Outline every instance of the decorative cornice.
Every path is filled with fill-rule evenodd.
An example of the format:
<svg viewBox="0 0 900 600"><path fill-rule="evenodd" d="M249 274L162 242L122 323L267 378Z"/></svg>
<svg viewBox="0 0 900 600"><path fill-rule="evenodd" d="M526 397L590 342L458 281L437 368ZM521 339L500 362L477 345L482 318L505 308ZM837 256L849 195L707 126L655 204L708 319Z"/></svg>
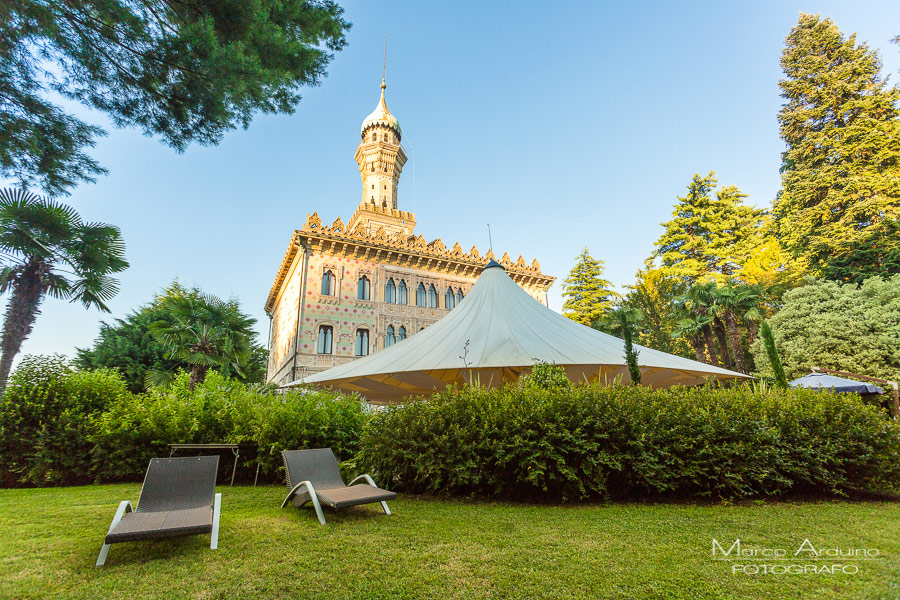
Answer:
<svg viewBox="0 0 900 600"><path fill-rule="evenodd" d="M449 250L440 238L427 242L422 235L387 234L383 229L369 235L360 222L351 232L347 230L339 217L331 226L323 226L320 218L315 212L308 216L301 230L296 230L286 251L265 305L266 312L272 314L278 296L297 252L301 247L332 252L341 251L360 255L364 258L392 264L405 264L410 267L431 270L440 269L454 274L476 277L489 261L496 258L491 250L482 256L475 245L466 255L457 241ZM548 289L556 278L542 273L536 257L529 266L521 254L515 262L505 252L499 261L513 280L520 284L530 284ZM414 220L414 214L389 208L373 207L377 211L398 218Z"/></svg>

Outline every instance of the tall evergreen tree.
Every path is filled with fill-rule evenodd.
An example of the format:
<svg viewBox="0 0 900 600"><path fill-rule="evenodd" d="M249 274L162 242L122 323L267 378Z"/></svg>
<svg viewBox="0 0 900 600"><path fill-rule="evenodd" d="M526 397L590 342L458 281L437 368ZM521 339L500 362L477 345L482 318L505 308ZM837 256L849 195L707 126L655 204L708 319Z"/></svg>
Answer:
<svg viewBox="0 0 900 600"><path fill-rule="evenodd" d="M634 323L638 343L656 350L688 357L694 356L687 340L682 335L673 335L678 330L681 317L676 308L676 299L687 290L684 285L678 278L665 276L659 268L655 267L651 261L647 261L643 269L638 271L635 283L629 286L623 304L640 314L641 318Z"/></svg>
<svg viewBox="0 0 900 600"><path fill-rule="evenodd" d="M135 126L182 152L189 143L216 144L225 132L240 126L247 127L256 113L291 113L300 99L299 88L320 84L334 51L342 50L349 25L342 17L343 10L332 0L67 0L61 3L43 0L3 0L0 9L0 176L19 179L23 186L39 186L53 196L64 193L80 181L90 181L105 171L86 151L104 131L86 123L54 103L48 95L52 91L106 113L117 126Z"/></svg>
<svg viewBox="0 0 900 600"><path fill-rule="evenodd" d="M787 147L782 156L782 187L774 204L778 234L783 245L796 255L807 258L813 271L824 272L835 256L845 254L886 220L900 218L900 125L897 103L900 91L880 78L881 64L877 53L864 44L857 44L854 34L846 38L831 20L803 13L785 41L781 62L785 77L779 84L786 102L778 114L781 135ZM839 273L828 273L842 279L847 279ZM860 267L854 258L849 264Z"/></svg>
<svg viewBox="0 0 900 600"><path fill-rule="evenodd" d="M611 289L611 282L603 278L604 262L591 256L586 246L577 259L577 263L563 282L562 294L565 299L563 306L563 315L582 324L589 325L600 319L611 309L619 295Z"/></svg>
<svg viewBox="0 0 900 600"><path fill-rule="evenodd" d="M761 242L764 234L764 212L742 204L746 195L733 185L719 189L714 200L712 194L717 184L715 173L711 172L705 177L695 174L684 197L679 197L671 220L663 224L665 231L656 243L655 257L659 257L662 263L660 268L664 275L679 278L688 286L700 280L710 279L724 281L734 276Z"/></svg>

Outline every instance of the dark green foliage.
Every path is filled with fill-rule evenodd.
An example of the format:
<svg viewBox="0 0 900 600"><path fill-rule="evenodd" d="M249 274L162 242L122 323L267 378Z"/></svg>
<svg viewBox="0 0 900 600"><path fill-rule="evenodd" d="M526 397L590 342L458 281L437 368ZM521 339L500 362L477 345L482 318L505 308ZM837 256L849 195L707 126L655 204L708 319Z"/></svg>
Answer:
<svg viewBox="0 0 900 600"><path fill-rule="evenodd" d="M90 455L92 446L88 439L100 414L110 404L128 400L132 397L116 373L102 370L80 373L72 372L61 357L25 356L10 379L6 394L0 402L0 482L5 486L26 484L39 486L72 484L90 482L92 475Z"/></svg>
<svg viewBox="0 0 900 600"><path fill-rule="evenodd" d="M60 3L37 0L8 0L0 5L0 130L4 143L0 144L0 175L18 178L25 186L37 184L53 195L64 193L78 181L91 181L104 170L83 151L103 132L67 114L46 99L48 89L107 113L118 127L135 126L182 152L193 141L215 145L226 131L249 124L256 113L291 113L300 100L299 87L319 85L334 51L342 50L349 25L342 17L343 10L332 0L297 1L187 0L181 2L114 0L103 2L80 0Z"/></svg>
<svg viewBox="0 0 900 600"><path fill-rule="evenodd" d="M764 391L745 386L729 389L703 388L654 390L641 386L581 386L543 390L512 385L498 389L468 388L448 390L427 400L417 400L375 415L365 429L359 463L384 485L404 492L558 501L582 499L652 497L741 498L777 496L789 493L845 494L853 491L900 490L900 426L854 397L802 391Z"/></svg>
<svg viewBox="0 0 900 600"><path fill-rule="evenodd" d="M254 443L258 445L262 475L277 476L282 466L280 450L330 446L340 459L350 458L358 449L362 427L367 415L363 404L356 398L306 390L298 390L281 393L254 391L244 384L211 371L205 380L191 391L189 376L182 372L168 388L153 387L147 394L132 396L112 405L99 417L92 437L94 474L100 480L134 480L141 476L150 457L168 455L168 443Z"/></svg>
<svg viewBox="0 0 900 600"><path fill-rule="evenodd" d="M775 342L774 337L768 322L764 321L760 325L761 338L764 345L769 365L774 375L775 380L778 386L782 388L787 388L788 384L781 360L778 353Z"/></svg>
<svg viewBox="0 0 900 600"><path fill-rule="evenodd" d="M26 357L11 378L8 393L0 403L0 486L36 485L40 486L107 481L137 481L143 476L150 458L169 455L168 443L249 443L258 445L261 478L278 479L281 475L281 449L331 447L340 459L348 459L359 450L359 439L369 412L357 398L318 391L294 390L283 394L257 390L213 371L191 393L188 373L181 373L168 388L154 388L147 394L130 394L118 372L107 370L72 372L60 357Z"/></svg>
<svg viewBox="0 0 900 600"><path fill-rule="evenodd" d="M636 385L641 384L641 373L638 361L639 351L635 350L633 340L636 324L641 322L643 315L640 311L623 304L592 325L596 329L622 338L624 342L624 358L628 369L631 382Z"/></svg>
<svg viewBox="0 0 900 600"><path fill-rule="evenodd" d="M882 222L900 218L900 121L900 91L881 77L881 63L877 53L863 43L857 44L855 34L846 38L831 20L817 15L801 14L798 23L786 38L781 63L785 76L780 85L785 103L778 115L781 135L787 145L782 157L782 188L773 206L779 238L785 248L808 260L813 270L824 274L834 257L850 254L829 270L831 276L845 281L854 280L853 268L869 273L882 273L880 249L868 254L864 241L884 234Z"/></svg>
<svg viewBox="0 0 900 600"><path fill-rule="evenodd" d="M121 373L131 391L137 393L144 391L147 372L151 370L172 371L177 369L179 362L165 358L165 349L151 334L149 328L150 324L163 318L165 312L158 307L148 306L139 309L124 319L117 319L114 324L102 323L99 335L90 349L77 349L77 354L73 364L81 370L91 370L101 368L115 368Z"/></svg>
<svg viewBox="0 0 900 600"><path fill-rule="evenodd" d="M849 283L860 284L867 279L878 276L887 278L900 272L900 219L884 219L880 224L869 227L858 238L835 247L834 254L821 269L822 276L826 279Z"/></svg>
<svg viewBox="0 0 900 600"><path fill-rule="evenodd" d="M173 298L188 298L201 299L205 296L199 288L186 288L175 281L158 295L148 304L139 308L124 319L117 319L114 324L103 323L98 337L91 349L78 349L74 365L83 370L102 368L116 369L123 375L131 391L137 393L145 390L147 374L153 372L166 374L166 379L170 381L179 368L189 368L188 363L166 357L167 348L151 332L151 324L170 321L170 308ZM235 372L231 373L246 383L262 383L265 379L268 351L262 346L250 340L250 349L241 365L242 376ZM219 370L219 366L213 365L212 370Z"/></svg>

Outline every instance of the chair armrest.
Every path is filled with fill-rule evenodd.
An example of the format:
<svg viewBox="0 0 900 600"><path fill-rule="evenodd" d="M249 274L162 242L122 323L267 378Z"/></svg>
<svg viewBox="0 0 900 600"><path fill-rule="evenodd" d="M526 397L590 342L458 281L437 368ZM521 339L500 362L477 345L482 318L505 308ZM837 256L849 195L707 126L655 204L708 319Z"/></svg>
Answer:
<svg viewBox="0 0 900 600"><path fill-rule="evenodd" d="M296 485L290 490L282 504L280 508L284 508L293 497L302 487L306 487L311 497L315 498L315 491L313 485L308 481L302 481Z"/></svg>
<svg viewBox="0 0 900 600"><path fill-rule="evenodd" d="M116 526L127 512L134 512L131 504L129 500L124 500L120 502L120 503L113 519L109 528L107 535L111 534Z"/></svg>
<svg viewBox="0 0 900 600"><path fill-rule="evenodd" d="M373 487L377 487L377 486L371 476L367 474L361 474L352 480L348 485L348 487L353 485L361 479L365 479L366 482Z"/></svg>

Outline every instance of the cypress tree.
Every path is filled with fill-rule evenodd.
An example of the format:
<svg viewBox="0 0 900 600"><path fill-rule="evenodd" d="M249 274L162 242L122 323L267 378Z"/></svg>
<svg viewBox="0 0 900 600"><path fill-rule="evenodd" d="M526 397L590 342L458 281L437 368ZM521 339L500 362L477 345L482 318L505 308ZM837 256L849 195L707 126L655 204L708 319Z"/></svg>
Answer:
<svg viewBox="0 0 900 600"><path fill-rule="evenodd" d="M777 230L782 244L797 256L807 259L814 270L839 279L848 279L843 272L825 271L834 257L853 252L873 229L882 229L884 220L900 218L900 124L897 105L900 89L889 87L880 75L881 64L877 52L857 43L854 34L846 38L832 21L815 15L803 14L786 39L781 61L785 77L779 84L786 102L778 114L780 133L787 145L782 157L782 188L774 202ZM860 269L859 252L847 264Z"/></svg>

